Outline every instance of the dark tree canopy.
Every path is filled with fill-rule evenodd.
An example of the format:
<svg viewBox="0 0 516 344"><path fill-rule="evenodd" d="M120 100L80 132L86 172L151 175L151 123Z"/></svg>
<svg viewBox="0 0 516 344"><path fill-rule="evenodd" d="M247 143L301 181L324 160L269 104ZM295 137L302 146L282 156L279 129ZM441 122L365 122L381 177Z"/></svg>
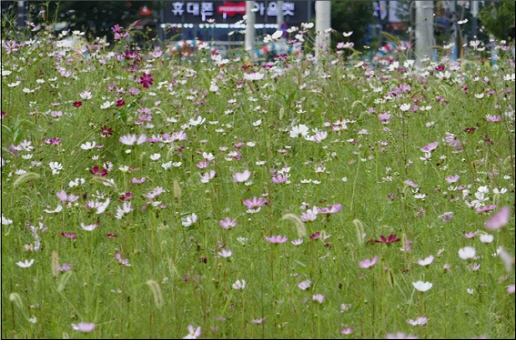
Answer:
<svg viewBox="0 0 516 344"><path fill-rule="evenodd" d="M113 34L111 28L117 24L126 28L135 21L140 20L143 25L147 24L155 18L160 16L155 14L146 16L140 14L140 8L146 7L151 11L159 11L161 4L157 1L64 1L60 2L56 1L48 2L30 2L30 18L33 23L40 24L58 22L67 22L73 30L79 30L85 32L87 36L91 35L101 37L106 36L108 40L112 40ZM46 10L44 17L38 16L42 8Z"/></svg>
<svg viewBox="0 0 516 344"><path fill-rule="evenodd" d="M336 41L343 41L347 42L348 38L344 38L341 32L346 32L353 31L353 33L349 38L349 40L355 44L355 48L361 49L364 44L363 38L368 34L368 25L373 24L375 20L373 16L374 13L373 2L351 1L332 1L331 16L331 27L337 31Z"/></svg>

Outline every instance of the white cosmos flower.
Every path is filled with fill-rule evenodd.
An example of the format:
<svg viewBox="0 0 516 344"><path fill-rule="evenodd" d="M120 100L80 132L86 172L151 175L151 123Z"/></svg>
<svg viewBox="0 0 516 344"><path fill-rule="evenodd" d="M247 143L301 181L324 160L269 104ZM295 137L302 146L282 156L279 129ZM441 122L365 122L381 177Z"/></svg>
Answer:
<svg viewBox="0 0 516 344"><path fill-rule="evenodd" d="M96 147L96 142L94 141L90 142L87 142L81 145L81 149L86 150L92 149Z"/></svg>
<svg viewBox="0 0 516 344"><path fill-rule="evenodd" d="M293 127L290 133L291 138L296 138L300 136L304 137L308 135L309 133L309 128L305 125L302 124L294 127Z"/></svg>
<svg viewBox="0 0 516 344"><path fill-rule="evenodd" d="M195 119L190 119L189 124L189 125L193 126L197 126L205 122L205 119L200 116L199 116Z"/></svg>
<svg viewBox="0 0 516 344"><path fill-rule="evenodd" d="M483 234L479 236L480 241L483 243L492 243L494 239L494 236L489 234Z"/></svg>
<svg viewBox="0 0 516 344"><path fill-rule="evenodd" d="M244 280L237 280L233 285L232 284L233 288L237 290L242 289L242 290L245 289L246 283L246 281Z"/></svg>
<svg viewBox="0 0 516 344"><path fill-rule="evenodd" d="M400 110L403 111L407 111L411 108L410 104L403 104L400 106Z"/></svg>
<svg viewBox="0 0 516 344"><path fill-rule="evenodd" d="M194 213L191 214L193 215L186 217L185 221L182 221L182 225L185 227L189 227L196 223L198 218L196 214Z"/></svg>
<svg viewBox="0 0 516 344"><path fill-rule="evenodd" d="M254 73L244 74L244 80L254 81L263 79L265 75L261 73L257 72L252 72Z"/></svg>
<svg viewBox="0 0 516 344"><path fill-rule="evenodd" d="M215 169L205 173L204 175L200 174L201 178L201 183L207 183L212 179L215 177L216 173Z"/></svg>
<svg viewBox="0 0 516 344"><path fill-rule="evenodd" d="M2 213L1 218L1 224L4 225L9 225L13 223L14 222L10 219L5 218Z"/></svg>
<svg viewBox="0 0 516 344"><path fill-rule="evenodd" d="M21 261L16 263L19 267L23 268L27 268L31 266L34 262L34 259L29 260L31 261L25 260L25 262L23 262Z"/></svg>
<svg viewBox="0 0 516 344"><path fill-rule="evenodd" d="M433 284L429 282L417 281L419 282L414 282L412 283L415 289L421 292L425 292L431 289L433 285Z"/></svg>
<svg viewBox="0 0 516 344"><path fill-rule="evenodd" d="M82 228L83 229L87 231L92 231L100 225L100 223L94 223L89 225L85 225L82 223L80 223L80 224Z"/></svg>
<svg viewBox="0 0 516 344"><path fill-rule="evenodd" d="M58 213L62 211L63 207L59 204L56 208L57 209L51 210L45 209L43 210L47 213Z"/></svg>
<svg viewBox="0 0 516 344"><path fill-rule="evenodd" d="M464 260L474 259L476 253L475 248L467 246L468 247L466 247L459 249L458 253L460 258Z"/></svg>
<svg viewBox="0 0 516 344"><path fill-rule="evenodd" d="M422 266L426 266L431 264L434 260L434 256L432 255L430 255L430 256L422 260L418 260L417 263L418 264Z"/></svg>
<svg viewBox="0 0 516 344"><path fill-rule="evenodd" d="M100 107L101 109L105 109L109 108L114 105L115 105L115 102L114 102L107 101L103 103Z"/></svg>

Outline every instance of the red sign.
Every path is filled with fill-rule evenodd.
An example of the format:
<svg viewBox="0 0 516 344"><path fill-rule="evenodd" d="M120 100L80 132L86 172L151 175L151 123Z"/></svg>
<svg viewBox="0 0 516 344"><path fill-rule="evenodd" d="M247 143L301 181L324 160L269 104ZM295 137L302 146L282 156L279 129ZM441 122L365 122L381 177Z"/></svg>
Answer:
<svg viewBox="0 0 516 344"><path fill-rule="evenodd" d="M150 15L151 13L150 9L146 6L142 6L144 7L140 7L140 11L139 14L142 15Z"/></svg>
<svg viewBox="0 0 516 344"><path fill-rule="evenodd" d="M237 14L245 14L246 12L246 3L244 2L240 2L236 4L235 4L231 2L226 2L222 5L217 7L217 12L221 14L225 14L229 16L233 16Z"/></svg>

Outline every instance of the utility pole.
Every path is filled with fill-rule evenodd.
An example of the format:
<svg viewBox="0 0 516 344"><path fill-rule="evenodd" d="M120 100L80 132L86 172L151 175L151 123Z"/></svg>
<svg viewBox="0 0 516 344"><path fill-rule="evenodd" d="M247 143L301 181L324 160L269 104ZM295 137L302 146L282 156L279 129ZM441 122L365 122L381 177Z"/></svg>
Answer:
<svg viewBox="0 0 516 344"><path fill-rule="evenodd" d="M479 3L476 1L472 1L472 4L471 13L473 17L472 22L472 30L474 38L475 39L476 39L478 28L478 21Z"/></svg>
<svg viewBox="0 0 516 344"><path fill-rule="evenodd" d="M277 30L281 30L281 25L282 25L284 20L283 13L283 1L277 1Z"/></svg>
<svg viewBox="0 0 516 344"><path fill-rule="evenodd" d="M415 34L416 38L416 60L418 66L422 66L421 59L425 59L425 56L433 59L433 55L432 47L434 43L433 34L433 1L415 1L416 11L416 30Z"/></svg>
<svg viewBox="0 0 516 344"><path fill-rule="evenodd" d="M458 43L457 45L458 37L458 32L456 6L456 1L450 1L449 12L450 10L451 15L449 16L448 17L451 22L450 28L451 28L452 33L450 39L450 45L452 45L452 55L451 53L452 60L456 60L459 57L458 52Z"/></svg>
<svg viewBox="0 0 516 344"><path fill-rule="evenodd" d="M316 60L319 61L324 51L329 50L330 36L326 37L325 31L331 27L331 1L316 1L316 45L315 49L316 55Z"/></svg>
<svg viewBox="0 0 516 344"><path fill-rule="evenodd" d="M255 23L256 15L254 11L253 12L255 5L255 1L246 1L246 18L245 41L245 50L250 53L251 60L253 60L255 44Z"/></svg>

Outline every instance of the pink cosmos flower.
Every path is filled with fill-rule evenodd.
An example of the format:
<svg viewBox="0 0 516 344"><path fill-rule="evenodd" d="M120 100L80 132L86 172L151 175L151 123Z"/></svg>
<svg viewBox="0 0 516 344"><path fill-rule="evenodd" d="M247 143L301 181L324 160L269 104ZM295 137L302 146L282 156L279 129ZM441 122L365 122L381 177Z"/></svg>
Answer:
<svg viewBox="0 0 516 344"><path fill-rule="evenodd" d="M416 320L408 319L405 321L409 324L413 326L416 326L423 325L427 324L427 317L418 317Z"/></svg>
<svg viewBox="0 0 516 344"><path fill-rule="evenodd" d="M323 303L325 299L323 295L321 294L316 294L312 296L313 301L320 303Z"/></svg>
<svg viewBox="0 0 516 344"><path fill-rule="evenodd" d="M189 324L188 329L189 334L185 337L182 339L197 339L201 334L201 328L200 326L196 328L192 325L190 325Z"/></svg>
<svg viewBox="0 0 516 344"><path fill-rule="evenodd" d="M511 294L514 294L515 292L515 286L513 283L511 286L510 284L507 288L507 292Z"/></svg>
<svg viewBox="0 0 516 344"><path fill-rule="evenodd" d="M487 121L493 122L497 122L502 120L502 117L501 116L497 116L487 115L486 117Z"/></svg>
<svg viewBox="0 0 516 344"><path fill-rule="evenodd" d="M288 177L284 175L280 175L272 177L272 182L276 184L287 183L288 181Z"/></svg>
<svg viewBox="0 0 516 344"><path fill-rule="evenodd" d="M423 147L421 150L423 152L430 152L438 147L439 143L440 142L435 142L428 144L429 145Z"/></svg>
<svg viewBox="0 0 516 344"><path fill-rule="evenodd" d="M129 267L132 265L130 264L128 258L124 259L122 259L121 253L115 253L115 259L124 266Z"/></svg>
<svg viewBox="0 0 516 344"><path fill-rule="evenodd" d="M506 206L501 209L498 213L493 216L487 221L485 222L484 226L489 230L493 231L497 231L501 229L507 225L509 221L510 213L510 208Z"/></svg>
<svg viewBox="0 0 516 344"><path fill-rule="evenodd" d="M275 237L273 236L269 238L269 237L264 238L271 243L283 243L287 241L288 239L287 237L283 237L280 235L279 235Z"/></svg>
<svg viewBox="0 0 516 344"><path fill-rule="evenodd" d="M71 325L74 330L79 331L83 333L88 333L92 332L95 328L95 324L93 323L78 323L77 325L72 323Z"/></svg>
<svg viewBox="0 0 516 344"><path fill-rule="evenodd" d="M62 266L58 266L59 271L68 271L72 269L71 265L67 264L63 264Z"/></svg>
<svg viewBox="0 0 516 344"><path fill-rule="evenodd" d="M342 329L340 333L343 335L347 335L353 333L354 329L355 328L346 328Z"/></svg>
<svg viewBox="0 0 516 344"><path fill-rule="evenodd" d="M331 214L340 212L342 209L342 205L340 204L331 205L331 206L327 208L317 208L318 213L327 214Z"/></svg>
<svg viewBox="0 0 516 344"><path fill-rule="evenodd" d="M378 259L378 257L377 256L373 256L375 257L371 260L367 259L363 261L359 262L359 266L362 268L366 269L371 267L375 265L377 263Z"/></svg>
<svg viewBox="0 0 516 344"><path fill-rule="evenodd" d="M414 188L418 188L419 186L420 185L416 184L413 182L409 180L405 180L404 183L405 184L410 186Z"/></svg>
<svg viewBox="0 0 516 344"><path fill-rule="evenodd" d="M221 220L220 223L221 227L225 229L229 229L236 226L237 222L236 223L236 219L231 220L229 217L226 217L225 220Z"/></svg>
<svg viewBox="0 0 516 344"><path fill-rule="evenodd" d="M262 198L253 197L253 199L248 199L243 202L244 205L249 209L259 208L264 205L266 204L265 200Z"/></svg>
<svg viewBox="0 0 516 344"><path fill-rule="evenodd" d="M135 134L127 134L121 137L120 137L119 141L123 144L131 146L135 144L140 145L146 142L147 141L147 137L145 134L141 134L138 138Z"/></svg>
<svg viewBox="0 0 516 344"><path fill-rule="evenodd" d="M311 284L311 280L307 279L309 280L306 280L301 282L297 285L299 289L304 290L308 290L306 289L310 288Z"/></svg>
<svg viewBox="0 0 516 344"><path fill-rule="evenodd" d="M147 178L143 177L139 180L135 178L132 179L132 183L136 184L140 184L143 183L146 179Z"/></svg>
<svg viewBox="0 0 516 344"><path fill-rule="evenodd" d="M387 113L383 113L385 114L379 114L378 117L381 121L382 124L386 124L390 123L389 118L390 120L391 115Z"/></svg>
<svg viewBox="0 0 516 344"><path fill-rule="evenodd" d="M443 219L443 222L447 223L451 221L453 217L454 212L446 212L443 214L438 216L438 217Z"/></svg>
<svg viewBox="0 0 516 344"><path fill-rule="evenodd" d="M241 173L237 173L233 175L234 182L237 183L241 183L246 181L250 178L251 174L252 173L248 170L245 170L245 171Z"/></svg>
<svg viewBox="0 0 516 344"><path fill-rule="evenodd" d="M314 221L317 219L318 210L314 205L314 209L308 209L306 213L303 213L300 217L300 218L303 222Z"/></svg>
<svg viewBox="0 0 516 344"><path fill-rule="evenodd" d="M124 28L122 27L120 27L117 23L115 26L111 28L113 32L117 32L121 30L122 29Z"/></svg>
<svg viewBox="0 0 516 344"><path fill-rule="evenodd" d="M265 321L265 317L264 317L260 319L255 319L251 321L256 324L260 324L264 322Z"/></svg>
<svg viewBox="0 0 516 344"><path fill-rule="evenodd" d="M60 192L59 192L56 194L60 201L64 203L69 203L77 201L79 198L79 196L76 196L72 194L67 195L67 193L63 190Z"/></svg>
<svg viewBox="0 0 516 344"><path fill-rule="evenodd" d="M209 166L209 162L207 161L202 161L198 163L197 162L196 166L201 169L207 168Z"/></svg>
<svg viewBox="0 0 516 344"><path fill-rule="evenodd" d="M386 339L418 339L418 337L412 335L408 335L402 332L398 332L395 334L387 333L386 335Z"/></svg>
<svg viewBox="0 0 516 344"><path fill-rule="evenodd" d="M76 237L76 233L66 233L62 232L61 235L66 238L70 238L70 239L74 240L78 237Z"/></svg>
<svg viewBox="0 0 516 344"><path fill-rule="evenodd" d="M452 183L457 182L460 178L460 176L459 175L455 175L453 176L449 176L445 179L448 183Z"/></svg>

